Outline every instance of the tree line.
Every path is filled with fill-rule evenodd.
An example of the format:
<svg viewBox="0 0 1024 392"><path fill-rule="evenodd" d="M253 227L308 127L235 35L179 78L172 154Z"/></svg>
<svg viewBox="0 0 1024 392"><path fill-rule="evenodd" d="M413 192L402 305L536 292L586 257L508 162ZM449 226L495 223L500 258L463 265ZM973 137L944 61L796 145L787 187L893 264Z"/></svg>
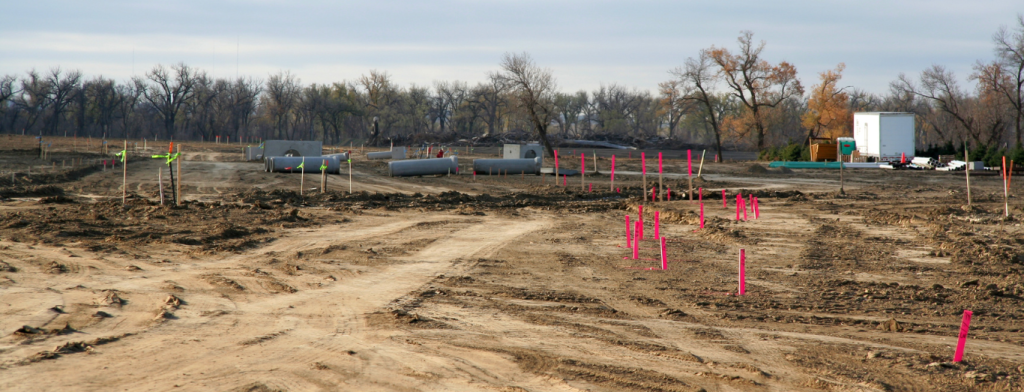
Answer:
<svg viewBox="0 0 1024 392"><path fill-rule="evenodd" d="M0 133L43 135L210 140L217 136L247 140L280 138L320 140L329 145L358 140L371 145L468 139L480 142L499 138L543 140L550 152L549 137L565 139L600 139L641 146L662 143L709 145L720 152L723 148L756 149L850 135L854 111L892 111L916 113L918 147L957 149L965 145L1021 149L1024 106L1024 15L1018 15L1013 26L999 28L993 36L994 57L976 62L968 79L973 86L962 86L955 74L940 64L912 75L900 74L883 94L842 85L844 63L817 75L816 84L805 90L792 63L768 61L764 56L766 44L748 31L741 32L735 48L710 46L672 70L654 93L611 83L592 91L561 92L551 71L535 64L528 54L505 54L496 70L474 86L462 81L438 81L429 86L399 86L386 71L373 70L355 79L326 84L306 84L286 70L266 77L213 78L201 69L184 64L157 65L142 76L120 81L98 76L88 80L80 71L60 68L0 76Z"/></svg>

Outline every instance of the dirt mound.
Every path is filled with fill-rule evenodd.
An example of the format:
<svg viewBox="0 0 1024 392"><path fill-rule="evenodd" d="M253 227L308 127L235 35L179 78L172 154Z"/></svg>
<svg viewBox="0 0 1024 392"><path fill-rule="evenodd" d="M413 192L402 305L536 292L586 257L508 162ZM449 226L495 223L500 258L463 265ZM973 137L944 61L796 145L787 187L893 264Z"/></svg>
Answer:
<svg viewBox="0 0 1024 392"><path fill-rule="evenodd" d="M752 164L748 167L747 171L748 173L757 174L767 174L768 170L764 167L758 164Z"/></svg>

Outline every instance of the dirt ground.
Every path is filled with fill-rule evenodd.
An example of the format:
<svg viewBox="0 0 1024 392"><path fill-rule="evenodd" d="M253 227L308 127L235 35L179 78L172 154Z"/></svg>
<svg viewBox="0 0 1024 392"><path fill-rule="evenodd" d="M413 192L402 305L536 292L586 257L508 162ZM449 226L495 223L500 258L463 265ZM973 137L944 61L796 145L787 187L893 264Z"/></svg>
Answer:
<svg viewBox="0 0 1024 392"><path fill-rule="evenodd" d="M162 153L152 142L129 158L126 177L121 166L102 168L101 143L55 139L46 160L39 158L35 138L0 136L0 390L432 391L437 390L532 391L1019 391L1024 387L1024 202L1011 195L1006 218L999 175L972 172L971 206L967 205L964 173L847 170L843 195L836 171L767 169L749 162L705 163L693 186L702 188L707 227L699 229L700 203L687 201L686 159L666 161L665 185L672 190L672 201L654 201L640 188L639 159L617 155L615 192L608 176L610 161L601 154L596 175L589 157L587 177L469 175L472 156L460 159L461 176L386 178L384 165L355 154L350 195L347 169L329 178L327 193L319 193L319 175L264 173L261 162L243 162L240 146L185 143L182 167L182 207L160 206L157 175L161 169L169 205L170 190L164 161L143 156ZM634 219L643 204L645 234L637 261L626 246L624 216ZM964 309L974 311L963 363L951 362ZM736 193L758 197L759 217L736 222ZM661 270L653 212L660 212L659 233L667 239L668 270ZM746 295L738 295L737 262L740 248L746 252ZM648 162L648 186L657 181L656 160ZM579 168L579 158L565 156L562 167ZM126 204L121 202L123 180L127 183Z"/></svg>

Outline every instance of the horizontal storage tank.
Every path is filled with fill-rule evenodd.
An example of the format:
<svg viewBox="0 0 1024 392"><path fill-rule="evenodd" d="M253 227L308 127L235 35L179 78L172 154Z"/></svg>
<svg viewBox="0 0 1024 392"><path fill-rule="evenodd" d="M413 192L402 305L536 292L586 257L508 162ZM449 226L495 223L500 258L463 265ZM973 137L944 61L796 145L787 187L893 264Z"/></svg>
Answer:
<svg viewBox="0 0 1024 392"><path fill-rule="evenodd" d="M456 155L451 157L427 159L405 160L388 162L388 174L393 177L404 176L438 175L449 174L457 174L458 164Z"/></svg>
<svg viewBox="0 0 1024 392"><path fill-rule="evenodd" d="M272 172L295 173L303 172L308 173L319 174L321 165L326 161L327 165L327 173L332 174L336 174L340 173L340 160L336 157L285 157L269 157L265 159L267 171ZM297 167L302 163L305 158L304 170Z"/></svg>
<svg viewBox="0 0 1024 392"><path fill-rule="evenodd" d="M499 174L505 172L508 174L528 174L541 175L541 157L536 157L531 159L478 159L474 160L473 167L474 172L479 175Z"/></svg>

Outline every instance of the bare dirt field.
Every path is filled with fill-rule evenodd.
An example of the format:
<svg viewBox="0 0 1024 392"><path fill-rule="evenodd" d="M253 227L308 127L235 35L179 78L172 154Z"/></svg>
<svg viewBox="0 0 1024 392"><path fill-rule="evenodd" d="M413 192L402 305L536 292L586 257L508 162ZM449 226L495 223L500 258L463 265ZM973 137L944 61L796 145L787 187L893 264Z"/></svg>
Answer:
<svg viewBox="0 0 1024 392"><path fill-rule="evenodd" d="M702 187L707 226L699 230L699 203L686 200L686 159L667 160L665 179L673 200L653 203L640 187L638 153L630 160L617 152L616 192L611 191L608 160L602 152L596 176L589 158L587 178L540 176L469 176L472 157L461 158L462 176L386 178L384 165L355 154L350 195L347 170L330 177L326 194L319 191L319 175L307 175L300 195L300 174L264 173L262 163L242 161L241 146L185 143L182 180L183 206L160 206L157 173L168 174L154 142L129 151L126 204L122 205L122 167L103 169L99 142L54 138L48 158L39 159L35 138L0 135L0 391L98 390L297 391L341 390L420 391L446 390L535 391L1019 391L1024 387L1024 203L1013 195L1006 218L999 175L975 172L971 176L973 204L967 206L964 173L847 170L845 195L838 192L838 172L822 170L779 171L745 162L706 164L694 187ZM644 205L645 238L635 261L625 243L625 215L636 220L639 205ZM964 309L974 311L963 363L951 362ZM759 197L760 219L735 220L735 194ZM652 218L660 212L660 233L667 238L668 270L661 270ZM746 249L747 294L737 295L738 250ZM648 186L656 180L656 160L648 161ZM579 157L562 158L563 167L579 168Z"/></svg>

